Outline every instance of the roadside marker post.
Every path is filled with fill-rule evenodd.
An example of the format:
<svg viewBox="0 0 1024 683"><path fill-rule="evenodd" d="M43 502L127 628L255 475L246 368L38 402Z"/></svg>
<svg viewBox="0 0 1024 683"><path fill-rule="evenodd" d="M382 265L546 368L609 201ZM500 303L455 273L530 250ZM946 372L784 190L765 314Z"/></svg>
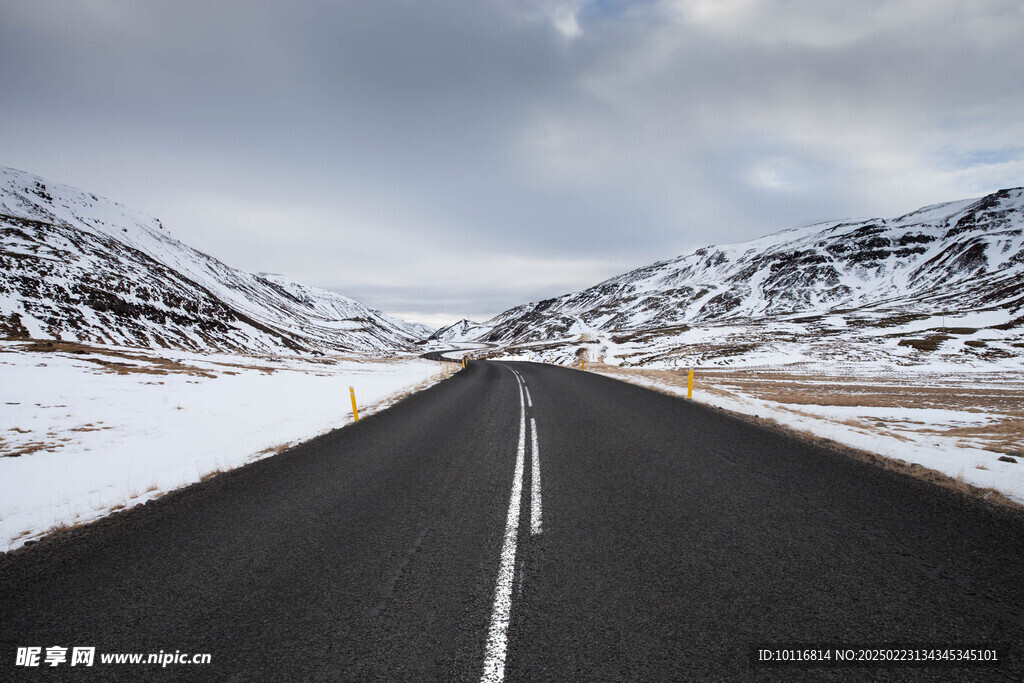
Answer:
<svg viewBox="0 0 1024 683"><path fill-rule="evenodd" d="M356 400L354 390L354 388L350 386L350 395L353 415L355 423L359 421L359 417L358 413Z"/></svg>
<svg viewBox="0 0 1024 683"><path fill-rule="evenodd" d="M585 358L582 358L581 356L581 371L585 371Z"/></svg>
<svg viewBox="0 0 1024 683"><path fill-rule="evenodd" d="M688 379L688 387L687 398L692 399L693 386L694 370L692 366L689 370Z"/></svg>

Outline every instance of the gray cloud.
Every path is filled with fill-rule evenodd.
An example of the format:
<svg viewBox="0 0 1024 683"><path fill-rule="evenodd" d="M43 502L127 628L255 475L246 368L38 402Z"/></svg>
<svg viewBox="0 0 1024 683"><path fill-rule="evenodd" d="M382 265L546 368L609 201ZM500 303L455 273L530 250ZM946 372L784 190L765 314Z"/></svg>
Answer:
<svg viewBox="0 0 1024 683"><path fill-rule="evenodd" d="M178 238L242 268L280 272L352 295L380 308L421 316L485 317L515 303L562 293L636 266L706 244L743 240L793 225L846 216L898 214L918 206L1023 183L1024 11L1017 0L824 2L808 0L603 0L456 2L151 2L93 0L86 2L6 3L0 9L0 162L106 195L160 217Z"/></svg>

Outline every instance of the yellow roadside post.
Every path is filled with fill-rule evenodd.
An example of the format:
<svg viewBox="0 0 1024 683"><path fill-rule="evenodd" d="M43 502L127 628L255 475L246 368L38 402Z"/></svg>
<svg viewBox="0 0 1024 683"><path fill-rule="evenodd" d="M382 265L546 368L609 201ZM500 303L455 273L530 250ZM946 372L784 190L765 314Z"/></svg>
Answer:
<svg viewBox="0 0 1024 683"><path fill-rule="evenodd" d="M582 358L581 356L581 371L585 371L585 358Z"/></svg>
<svg viewBox="0 0 1024 683"><path fill-rule="evenodd" d="M688 387L687 398L692 399L694 371L692 367L689 369L688 380Z"/></svg>
<svg viewBox="0 0 1024 683"><path fill-rule="evenodd" d="M351 400L353 417L355 422L359 422L359 419L356 400L354 392L354 388L350 386L350 396Z"/></svg>

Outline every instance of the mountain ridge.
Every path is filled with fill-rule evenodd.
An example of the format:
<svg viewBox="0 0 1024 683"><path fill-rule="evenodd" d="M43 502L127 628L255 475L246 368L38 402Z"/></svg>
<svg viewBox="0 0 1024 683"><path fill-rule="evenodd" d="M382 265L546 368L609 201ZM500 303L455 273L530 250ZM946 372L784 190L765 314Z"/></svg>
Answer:
<svg viewBox="0 0 1024 683"><path fill-rule="evenodd" d="M257 353L373 353L408 352L426 331L422 325L397 320L340 294L302 284L286 276L248 273L234 268L173 238L157 219L107 199L15 169L0 167L0 233L4 237L0 260L0 337L73 340L134 346Z"/></svg>
<svg viewBox="0 0 1024 683"><path fill-rule="evenodd" d="M514 307L480 324L480 333L470 340L508 348L527 344L557 346L600 337L606 350L617 344L611 338L651 336L652 331L730 325L769 325L800 317L846 316L854 326L870 327L891 318L942 316L981 311L991 313L995 324L1018 328L1024 303L1024 188L1009 188L981 197L926 206L896 218L842 219L785 230L734 245L710 246L628 271L576 292ZM1010 347L997 343L987 351L1021 355L1010 340ZM964 354L992 345L980 338ZM673 347L681 354L687 350L683 339ZM665 347L658 360L668 359Z"/></svg>

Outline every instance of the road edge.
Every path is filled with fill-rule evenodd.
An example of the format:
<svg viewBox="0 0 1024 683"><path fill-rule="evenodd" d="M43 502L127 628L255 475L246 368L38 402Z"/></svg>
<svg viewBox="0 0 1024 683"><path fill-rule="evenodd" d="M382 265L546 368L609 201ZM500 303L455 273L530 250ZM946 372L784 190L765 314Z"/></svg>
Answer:
<svg viewBox="0 0 1024 683"><path fill-rule="evenodd" d="M120 522L130 515L153 511L170 504L183 496L190 495L201 489L214 486L232 476L238 476L244 471L289 454L343 430L357 428L360 423L369 421L411 398L435 387L448 379L455 379L456 373L448 378L438 375L435 380L427 380L405 388L369 407L370 411L360 418L359 422L351 421L258 459L248 461L233 467L211 473L198 480L165 492L160 495L134 505L111 511L106 515L70 526L54 529L15 548L6 551L0 550L0 571L10 559L66 542L73 542Z"/></svg>
<svg viewBox="0 0 1024 683"><path fill-rule="evenodd" d="M1008 512L1019 518L1020 523L1024 524L1024 504L1017 502L994 488L980 488L937 470L918 464L856 448L843 443L788 426L771 419L734 411L694 400L701 408L727 415L742 421L774 432L802 442L824 448L836 454L879 467L899 475L925 482L996 509ZM607 373L595 370L593 374L655 392L682 401L688 400L666 387L631 381L620 373Z"/></svg>

